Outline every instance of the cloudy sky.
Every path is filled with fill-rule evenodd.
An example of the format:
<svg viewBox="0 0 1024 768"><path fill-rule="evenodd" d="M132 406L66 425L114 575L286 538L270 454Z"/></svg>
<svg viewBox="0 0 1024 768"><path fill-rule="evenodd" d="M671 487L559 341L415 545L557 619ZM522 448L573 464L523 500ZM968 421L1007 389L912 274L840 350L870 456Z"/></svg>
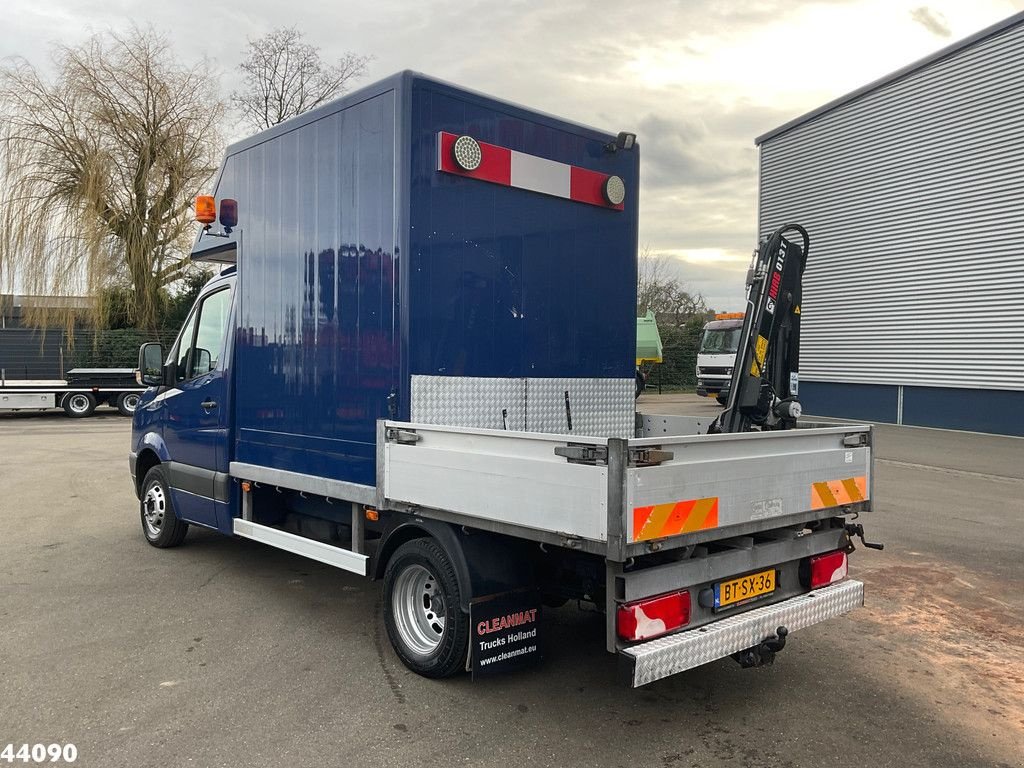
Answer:
<svg viewBox="0 0 1024 768"><path fill-rule="evenodd" d="M1023 9L1024 0L689 0L550 0L541 3L522 0L305 0L296 3L267 0L3 0L5 22L0 29L0 56L20 55L44 66L52 41L75 43L94 31L148 23L169 36L183 59L209 58L227 92L236 84L235 69L247 37L258 37L276 26L295 25L329 57L347 50L375 55L366 83L407 67L609 131L632 130L642 143L641 246L671 257L684 280L720 311L742 308L743 275L755 240L757 166L754 136Z"/></svg>

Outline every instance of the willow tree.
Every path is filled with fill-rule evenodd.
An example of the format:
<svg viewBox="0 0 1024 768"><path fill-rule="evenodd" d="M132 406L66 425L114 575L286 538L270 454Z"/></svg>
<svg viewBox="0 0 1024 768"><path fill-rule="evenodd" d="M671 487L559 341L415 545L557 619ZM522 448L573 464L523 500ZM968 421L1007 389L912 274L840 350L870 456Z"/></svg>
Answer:
<svg viewBox="0 0 1024 768"><path fill-rule="evenodd" d="M194 195L206 189L222 149L218 128L224 109L205 62L190 66L178 62L165 39L151 30L134 29L126 34L101 33L79 46L57 46L53 53L53 76L48 76L24 59L10 60L0 71L0 284L34 294L81 294L96 297L94 320L101 321L106 313L102 297L118 290L128 294L136 326L156 328L168 286L188 270L187 252L195 230L190 211ZM54 321L53 310L43 310L30 319L37 324Z"/></svg>

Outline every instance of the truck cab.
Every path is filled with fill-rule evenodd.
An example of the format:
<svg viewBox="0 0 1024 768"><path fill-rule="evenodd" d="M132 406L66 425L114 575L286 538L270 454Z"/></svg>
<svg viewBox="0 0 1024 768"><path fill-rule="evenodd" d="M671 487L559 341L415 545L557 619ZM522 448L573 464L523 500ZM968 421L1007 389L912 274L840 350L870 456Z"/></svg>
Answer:
<svg viewBox="0 0 1024 768"><path fill-rule="evenodd" d="M235 269L230 267L211 280L200 293L173 346L166 352L157 344L145 345L142 352L143 363L140 372L151 386L142 395L134 416L129 461L135 489L150 513L142 528L151 542L166 540L170 533L158 525L169 497L181 520L230 533L231 525L228 473L231 402L231 362L233 346ZM147 473L158 465L165 476L162 489L155 481L145 485Z"/></svg>
<svg viewBox="0 0 1024 768"><path fill-rule="evenodd" d="M744 313L721 313L716 315L715 319L705 324L700 335L696 367L697 387L696 392L698 396L715 398L720 405L727 405L734 363L743 326Z"/></svg>

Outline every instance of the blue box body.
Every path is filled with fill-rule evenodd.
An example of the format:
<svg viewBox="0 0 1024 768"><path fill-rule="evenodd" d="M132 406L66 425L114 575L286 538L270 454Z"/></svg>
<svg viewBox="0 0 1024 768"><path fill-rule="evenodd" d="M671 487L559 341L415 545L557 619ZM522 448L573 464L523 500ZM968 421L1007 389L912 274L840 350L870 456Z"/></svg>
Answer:
<svg viewBox="0 0 1024 768"><path fill-rule="evenodd" d="M216 198L234 197L239 203L236 351L233 360L233 460L371 485L375 484L375 421L389 416L389 396L398 419L409 419L410 376L631 378L634 374L636 264L639 150L610 152L604 147L614 136L405 72L230 147L215 190ZM480 141L623 178L627 189L625 209L618 211L438 171L438 131L470 135Z"/></svg>

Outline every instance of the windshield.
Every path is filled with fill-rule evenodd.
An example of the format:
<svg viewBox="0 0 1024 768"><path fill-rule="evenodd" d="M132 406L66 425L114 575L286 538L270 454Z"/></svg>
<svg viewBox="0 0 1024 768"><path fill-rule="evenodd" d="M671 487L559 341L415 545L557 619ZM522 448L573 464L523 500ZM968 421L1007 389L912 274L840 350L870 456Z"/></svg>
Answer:
<svg viewBox="0 0 1024 768"><path fill-rule="evenodd" d="M742 328L732 328L734 329L706 330L702 338L700 348L700 353L713 354L736 354Z"/></svg>

